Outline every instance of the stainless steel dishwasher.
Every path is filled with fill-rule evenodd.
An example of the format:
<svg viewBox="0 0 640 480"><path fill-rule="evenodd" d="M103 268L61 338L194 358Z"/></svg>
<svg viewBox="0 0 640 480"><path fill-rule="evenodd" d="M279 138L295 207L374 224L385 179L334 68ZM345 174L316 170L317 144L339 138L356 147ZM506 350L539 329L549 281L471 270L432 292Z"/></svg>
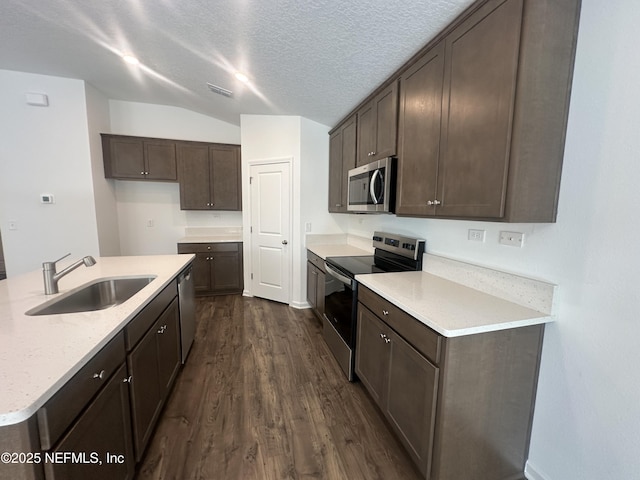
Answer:
<svg viewBox="0 0 640 480"><path fill-rule="evenodd" d="M180 313L182 362L184 364L194 340L196 326L195 307L195 294L192 270L192 266L190 265L178 275L178 281L179 307Z"/></svg>

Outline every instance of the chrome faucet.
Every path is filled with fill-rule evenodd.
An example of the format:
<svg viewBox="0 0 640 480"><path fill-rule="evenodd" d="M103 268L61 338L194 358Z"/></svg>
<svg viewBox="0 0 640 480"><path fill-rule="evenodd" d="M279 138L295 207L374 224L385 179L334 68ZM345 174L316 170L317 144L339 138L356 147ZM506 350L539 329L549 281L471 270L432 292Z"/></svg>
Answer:
<svg viewBox="0 0 640 480"><path fill-rule="evenodd" d="M47 295L54 294L59 292L58 285L58 281L63 277L83 264L88 267L95 265L97 261L91 256L86 256L59 272L56 272L56 263L70 255L69 253L59 259L52 262L45 262L42 264L43 268L44 286L46 296Z"/></svg>

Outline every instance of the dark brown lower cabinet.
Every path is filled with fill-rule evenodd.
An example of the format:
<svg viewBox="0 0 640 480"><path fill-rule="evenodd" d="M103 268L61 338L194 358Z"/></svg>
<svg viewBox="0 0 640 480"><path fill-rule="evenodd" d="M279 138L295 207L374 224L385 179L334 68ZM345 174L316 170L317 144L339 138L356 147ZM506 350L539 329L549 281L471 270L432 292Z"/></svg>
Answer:
<svg viewBox="0 0 640 480"><path fill-rule="evenodd" d="M194 282L196 295L203 296L212 295L242 293L243 287L243 266L242 243L238 242L223 243L178 243L178 253L192 253L196 255L193 265Z"/></svg>
<svg viewBox="0 0 640 480"><path fill-rule="evenodd" d="M358 330L356 358L356 371L360 379L383 412L419 469L424 474L429 471L432 446L438 376L439 370L364 306L360 306L358 313Z"/></svg>
<svg viewBox="0 0 640 480"><path fill-rule="evenodd" d="M126 369L123 363L117 371L54 449L42 454L50 456L50 460L44 462L46 480L102 480L129 479L133 478L135 466L131 437L131 428L129 408L129 395L126 380ZM71 452L77 456L73 459L64 457Z"/></svg>
<svg viewBox="0 0 640 480"><path fill-rule="evenodd" d="M325 281L324 260L311 252L307 252L307 256L308 260L307 265L307 299L315 314L321 319L324 313L325 289Z"/></svg>
<svg viewBox="0 0 640 480"><path fill-rule="evenodd" d="M131 407L132 413L133 433L136 461L140 460L151 435L181 363L178 303L176 298L171 303L127 356L127 364L130 377Z"/></svg>
<svg viewBox="0 0 640 480"><path fill-rule="evenodd" d="M524 478L524 468L528 452L544 325L537 325L456 337L443 337L366 287L360 286L358 294L358 326L355 369L359 378L424 477L429 480L453 480L468 479L517 480Z"/></svg>

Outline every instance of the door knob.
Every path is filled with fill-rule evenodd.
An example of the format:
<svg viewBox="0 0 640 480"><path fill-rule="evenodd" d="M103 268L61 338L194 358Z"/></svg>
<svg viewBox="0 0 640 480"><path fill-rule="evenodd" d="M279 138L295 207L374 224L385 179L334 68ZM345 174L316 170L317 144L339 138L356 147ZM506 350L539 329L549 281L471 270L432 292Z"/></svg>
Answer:
<svg viewBox="0 0 640 480"><path fill-rule="evenodd" d="M287 245L288 243L288 241L287 240L283 240L282 243L283 245Z"/></svg>

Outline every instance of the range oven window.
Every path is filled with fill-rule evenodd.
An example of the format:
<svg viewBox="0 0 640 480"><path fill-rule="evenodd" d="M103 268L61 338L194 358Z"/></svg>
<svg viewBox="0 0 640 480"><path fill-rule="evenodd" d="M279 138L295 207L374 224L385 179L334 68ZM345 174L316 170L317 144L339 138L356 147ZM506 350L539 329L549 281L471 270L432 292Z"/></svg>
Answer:
<svg viewBox="0 0 640 480"><path fill-rule="evenodd" d="M332 276L325 286L325 314L330 323L332 324L339 334L349 346L353 346L353 328L354 330L353 306L355 295L354 291L351 285L346 285Z"/></svg>

